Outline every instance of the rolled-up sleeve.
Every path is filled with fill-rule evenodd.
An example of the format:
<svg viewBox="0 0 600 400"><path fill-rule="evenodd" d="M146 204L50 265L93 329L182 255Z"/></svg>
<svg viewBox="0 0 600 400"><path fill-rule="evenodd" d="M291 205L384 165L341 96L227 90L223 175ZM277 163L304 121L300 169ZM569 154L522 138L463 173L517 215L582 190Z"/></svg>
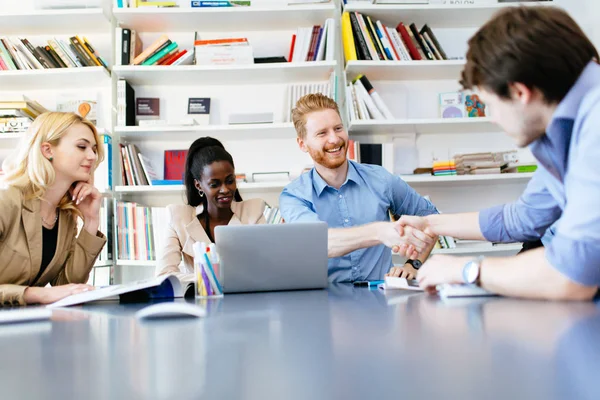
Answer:
<svg viewBox="0 0 600 400"><path fill-rule="evenodd" d="M556 226L555 236L547 248L546 257L550 264L574 282L589 286L600 286L600 127L600 105L589 112L580 129L580 134L570 146L577 146L571 151L569 169L565 182L565 187L567 202L563 213Z"/></svg>
<svg viewBox="0 0 600 400"><path fill-rule="evenodd" d="M547 172L540 170L534 174L525 191L516 202L492 207L481 211L479 215L479 223L481 231L486 240L493 242L516 242L537 240L542 237L545 232L561 215L562 210L545 185L544 179L548 178Z"/></svg>
<svg viewBox="0 0 600 400"><path fill-rule="evenodd" d="M291 223L298 222L318 222L320 220L316 212L311 208L311 203L297 195L286 186L281 194L279 200L279 205L281 214L284 220Z"/></svg>

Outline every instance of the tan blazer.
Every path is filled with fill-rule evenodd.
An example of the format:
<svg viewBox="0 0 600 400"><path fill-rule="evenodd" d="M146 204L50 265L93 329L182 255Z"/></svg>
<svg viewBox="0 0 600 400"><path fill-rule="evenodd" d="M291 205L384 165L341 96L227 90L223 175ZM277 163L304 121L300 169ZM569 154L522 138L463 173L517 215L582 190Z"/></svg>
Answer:
<svg viewBox="0 0 600 400"><path fill-rule="evenodd" d="M163 244L162 253L159 257L157 269L157 275L174 274L183 280L193 279L194 266L193 261L193 243L198 242L212 243L197 217L203 210L202 206L195 208L188 205L168 205L167 210L168 218L167 231L163 237ZM228 225L245 224L262 224L266 223L264 212L266 204L262 199L251 199L246 201L232 203L231 208L234 214ZM183 257L183 270L179 267Z"/></svg>
<svg viewBox="0 0 600 400"><path fill-rule="evenodd" d="M24 305L23 296L26 286L46 286L49 282L52 286L73 283L85 283L97 257L106 242L106 238L99 232L95 237L83 229L77 238L77 222L70 211L59 211L57 246L54 257L39 279L35 280L41 266L42 256L42 228L39 199L25 200L19 190L12 187L0 188L0 305Z"/></svg>

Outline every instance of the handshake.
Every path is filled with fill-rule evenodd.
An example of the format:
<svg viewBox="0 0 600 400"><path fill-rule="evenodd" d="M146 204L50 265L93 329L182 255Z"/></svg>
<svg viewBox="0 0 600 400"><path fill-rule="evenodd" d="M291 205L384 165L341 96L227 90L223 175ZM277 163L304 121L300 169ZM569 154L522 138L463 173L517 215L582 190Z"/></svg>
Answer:
<svg viewBox="0 0 600 400"><path fill-rule="evenodd" d="M438 237L432 231L426 218L415 216L402 216L398 221L382 224L379 233L379 238L382 244L392 248L393 252L410 259L417 259L419 255L427 249L431 249Z"/></svg>

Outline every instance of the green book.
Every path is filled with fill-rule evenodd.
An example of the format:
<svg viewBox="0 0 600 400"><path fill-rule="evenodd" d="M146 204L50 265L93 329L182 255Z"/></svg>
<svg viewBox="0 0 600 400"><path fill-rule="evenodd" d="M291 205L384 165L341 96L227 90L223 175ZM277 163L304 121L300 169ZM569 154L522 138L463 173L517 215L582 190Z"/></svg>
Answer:
<svg viewBox="0 0 600 400"><path fill-rule="evenodd" d="M144 61L141 65L152 65L155 63L167 54L174 50L178 46L176 42L172 42L171 44L151 57Z"/></svg>

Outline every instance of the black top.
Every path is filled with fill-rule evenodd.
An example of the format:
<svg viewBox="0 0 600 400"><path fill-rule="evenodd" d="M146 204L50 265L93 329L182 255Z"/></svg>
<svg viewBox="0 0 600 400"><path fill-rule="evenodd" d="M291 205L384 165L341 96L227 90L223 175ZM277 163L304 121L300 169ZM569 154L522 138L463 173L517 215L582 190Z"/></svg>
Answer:
<svg viewBox="0 0 600 400"><path fill-rule="evenodd" d="M216 243L215 242L211 233L210 229L210 225L208 212L203 212L202 214L196 215L200 223L201 221L201 217L204 216L205 227L204 228L206 233L208 237L212 243Z"/></svg>
<svg viewBox="0 0 600 400"><path fill-rule="evenodd" d="M43 273L52 260L55 254L57 245L58 229L58 219L52 229L48 229L42 226L43 235L42 242L42 260L39 272L35 279L36 282Z"/></svg>

